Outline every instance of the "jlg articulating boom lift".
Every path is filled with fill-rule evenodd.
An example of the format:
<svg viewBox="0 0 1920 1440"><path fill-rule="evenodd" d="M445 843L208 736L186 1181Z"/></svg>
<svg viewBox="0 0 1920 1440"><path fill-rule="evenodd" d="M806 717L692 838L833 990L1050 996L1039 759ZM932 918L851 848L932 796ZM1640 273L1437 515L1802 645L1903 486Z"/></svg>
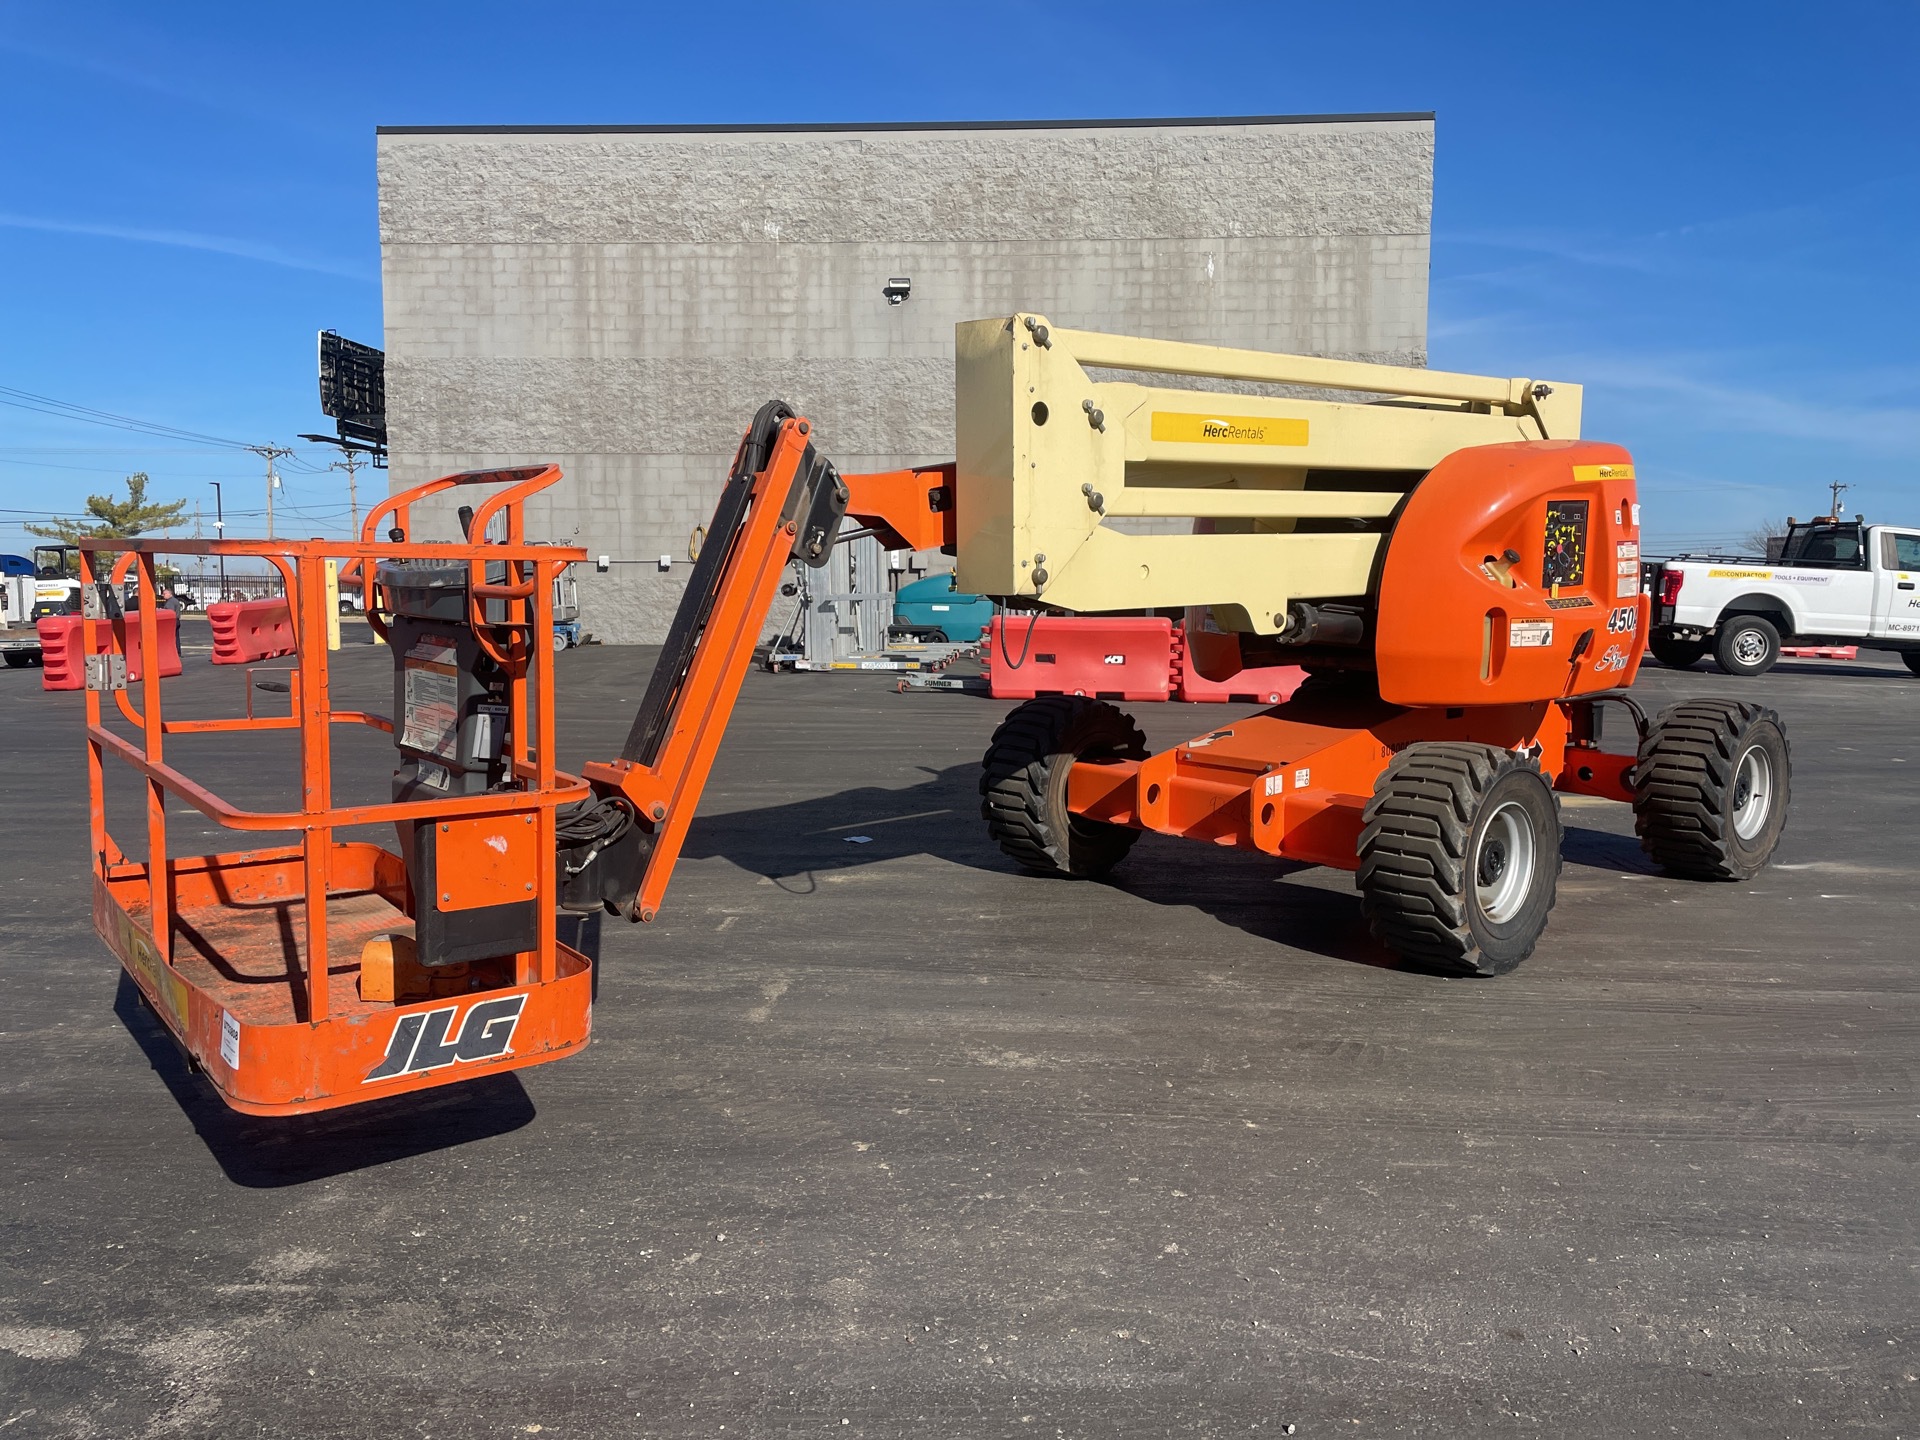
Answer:
<svg viewBox="0 0 1920 1440"><path fill-rule="evenodd" d="M1106 873L1146 830L1353 870L1375 935L1413 963L1454 975L1502 974L1532 952L1554 901L1562 836L1555 790L1630 803L1644 847L1670 872L1702 878L1747 878L1769 860L1785 820L1791 769L1779 717L1750 703L1689 701L1650 721L1628 695L1646 637L1633 461L1620 447L1578 440L1578 387L1108 337L1021 315L958 327L956 461L946 466L843 476L814 448L811 424L777 402L763 407L743 441L623 754L573 777L554 769L551 576L582 553L525 540L523 500L559 476L552 467L451 476L386 501L354 544L113 542L148 571L156 550L265 555L288 576L301 646L288 718L161 722L159 682L148 669L140 711L116 694L142 745L101 724L101 691L125 687L106 655L88 693L98 926L155 1007L234 1107L276 1114L347 1104L567 1055L588 1038L589 962L555 939L555 906L654 918L786 563L822 564L849 515L893 546L954 552L961 586L1021 611L1187 610L1190 631L1248 666L1295 660L1314 676L1291 701L1153 755L1129 717L1100 699L1052 695L1020 705L998 728L982 766L983 817L1002 850L1028 870L1070 878ZM301 731L303 805L281 815L237 811L162 760L166 735L264 726ZM395 719L331 710L325 668L322 556L354 566L395 658ZM327 727L354 721L393 731L400 755L391 804L333 808ZM169 792L235 829L302 831L296 846L177 860L166 854L164 799ZM147 777L148 860L128 860L105 832L100 763L110 751ZM411 507L438 490L492 482L509 486L463 516L464 544L411 541ZM127 638L87 555L87 647ZM1264 394L1149 387L1094 372L1217 378ZM1603 705L1630 716L1637 745L1627 754L1600 747ZM399 853L332 832L368 822L397 826ZM1125 521L1189 521L1192 533L1145 533Z"/></svg>

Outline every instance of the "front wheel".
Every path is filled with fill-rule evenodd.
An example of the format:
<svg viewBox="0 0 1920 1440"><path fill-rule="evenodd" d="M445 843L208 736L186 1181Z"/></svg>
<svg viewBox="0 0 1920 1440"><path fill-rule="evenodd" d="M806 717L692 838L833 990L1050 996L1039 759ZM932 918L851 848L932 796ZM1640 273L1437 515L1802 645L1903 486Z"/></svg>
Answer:
<svg viewBox="0 0 1920 1440"><path fill-rule="evenodd" d="M1907 668L1916 675L1920 675L1920 652L1910 651L1902 653L1902 659Z"/></svg>
<svg viewBox="0 0 1920 1440"><path fill-rule="evenodd" d="M1146 758L1145 736L1129 716L1107 703L1082 697L1045 696L1027 702L1010 713L995 732L983 762L980 783L982 812L993 840L1005 854L1033 873L1074 878L1093 878L1103 874L1124 858L1142 833L1130 827L1076 816L1068 809L1068 779L1075 762L1083 760Z"/></svg>
<svg viewBox="0 0 1920 1440"><path fill-rule="evenodd" d="M1662 712L1640 747L1634 772L1634 824L1644 850L1667 871L1687 878L1743 880L1752 876L1770 860L1786 823L1791 777L1790 751L1781 718L1771 708L1729 701L1701 700L1682 703Z"/></svg>
<svg viewBox="0 0 1920 1440"><path fill-rule="evenodd" d="M1561 862L1561 826L1557 800L1534 758L1480 743L1424 742L1405 748L1380 776L1365 811L1358 875L1362 909L1375 936L1401 957L1421 967L1449 975L1488 977L1512 971L1531 954L1553 908Z"/></svg>
<svg viewBox="0 0 1920 1440"><path fill-rule="evenodd" d="M1761 616L1743 615L1729 618L1721 623L1715 643L1714 653L1717 667L1729 675L1748 677L1760 675L1771 669L1779 658L1781 643L1779 631L1770 621Z"/></svg>
<svg viewBox="0 0 1920 1440"><path fill-rule="evenodd" d="M10 668L27 668L33 664L36 657L32 652L22 651L7 651L4 655L5 663Z"/></svg>

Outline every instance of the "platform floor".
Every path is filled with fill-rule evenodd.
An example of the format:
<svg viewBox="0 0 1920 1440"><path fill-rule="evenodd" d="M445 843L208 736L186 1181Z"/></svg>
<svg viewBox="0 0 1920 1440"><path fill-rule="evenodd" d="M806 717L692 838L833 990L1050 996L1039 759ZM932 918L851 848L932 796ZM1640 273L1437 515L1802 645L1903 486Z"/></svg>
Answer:
<svg viewBox="0 0 1920 1440"><path fill-rule="evenodd" d="M602 959L593 1044L578 1058L356 1111L274 1123L227 1113L137 1005L89 924L79 697L40 694L35 671L0 670L0 1143L6 1180L0 1267L0 1434L43 1436L861 1436L1465 1435L1913 1435L1920 1432L1920 1083L1920 679L1872 660L1791 662L1758 682L1648 668L1639 689L1652 705L1695 693L1766 700L1791 724L1797 804L1778 866L1749 885L1696 886L1651 873L1619 808L1571 801L1560 904L1540 954L1500 982L1447 982L1401 971L1366 937L1349 877L1148 837L1108 886L1046 882L1017 875L982 839L974 767L1005 704L951 692L894 694L892 675L752 676L659 925L590 924L570 933ZM652 653L590 648L561 655L563 764L618 751ZM279 751L180 744L240 797L284 798ZM385 708L390 657L365 646L341 654L338 703ZM186 714L239 692L193 651L167 693ZM1212 728L1245 707L1138 707L1157 743ZM392 755L379 737L343 746L343 787L378 798Z"/></svg>
<svg viewBox="0 0 1920 1440"><path fill-rule="evenodd" d="M308 931L305 899L184 907L175 920L175 963L182 975L246 1025L283 1025L306 1020ZM328 1015L337 1018L391 1014L392 1002L362 1002L358 989L359 957L366 941L394 932L411 933L412 923L403 912L377 893L337 893L327 901ZM146 905L137 902L128 906L130 917L145 928L149 923Z"/></svg>

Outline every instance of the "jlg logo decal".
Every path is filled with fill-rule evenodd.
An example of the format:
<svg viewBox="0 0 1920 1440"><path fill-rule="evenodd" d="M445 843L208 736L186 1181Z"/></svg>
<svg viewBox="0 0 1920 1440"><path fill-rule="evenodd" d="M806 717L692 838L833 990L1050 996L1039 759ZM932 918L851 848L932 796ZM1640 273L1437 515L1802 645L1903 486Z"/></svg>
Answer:
<svg viewBox="0 0 1920 1440"><path fill-rule="evenodd" d="M366 1083L443 1068L454 1063L492 1059L508 1053L527 995L518 994L472 1004L453 1039L454 1021L459 1009L458 1005L400 1017L395 1026L382 1062L364 1077Z"/></svg>

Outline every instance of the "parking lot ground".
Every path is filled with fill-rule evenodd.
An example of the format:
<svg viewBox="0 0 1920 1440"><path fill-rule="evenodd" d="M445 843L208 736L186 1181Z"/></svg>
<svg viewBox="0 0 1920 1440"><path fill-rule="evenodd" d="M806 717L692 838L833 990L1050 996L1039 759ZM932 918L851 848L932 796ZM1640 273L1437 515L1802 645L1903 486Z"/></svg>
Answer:
<svg viewBox="0 0 1920 1440"><path fill-rule="evenodd" d="M1786 664L1758 681L1647 668L1638 691L1653 706L1697 694L1771 703L1791 727L1794 809L1777 865L1749 884L1697 885L1652 873L1622 808L1570 800L1559 908L1535 958L1497 982L1445 981L1399 970L1366 934L1349 877L1149 836L1103 885L1024 877L987 844L977 813L976 763L1005 705L959 694L895 694L882 676L751 676L660 922L580 926L600 965L594 1043L578 1058L408 1100L285 1122L236 1117L183 1068L90 926L80 697L40 692L38 671L0 671L0 1128L6 1159L0 1277L0 1432L14 1436L834 1436L1911 1435L1919 1428L1920 679L1876 661ZM617 751L653 653L592 648L558 657L565 763ZM284 794L288 751L202 737L170 753L240 800ZM238 709L241 683L191 647L185 676L165 683L178 714ZM362 642L338 656L336 704L389 708L390 658ZM342 737L342 793L380 797L392 757L382 737ZM1153 742L1170 743L1244 709L1136 706ZM217 843L190 812L176 819L182 849Z"/></svg>

